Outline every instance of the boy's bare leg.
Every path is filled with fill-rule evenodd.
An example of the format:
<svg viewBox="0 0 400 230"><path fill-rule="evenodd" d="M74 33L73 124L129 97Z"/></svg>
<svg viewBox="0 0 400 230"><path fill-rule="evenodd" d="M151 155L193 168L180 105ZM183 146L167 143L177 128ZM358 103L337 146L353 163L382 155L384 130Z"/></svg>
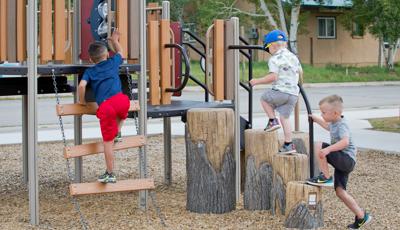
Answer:
<svg viewBox="0 0 400 230"><path fill-rule="evenodd" d="M355 200L347 191L340 187L337 187L335 191L336 191L336 194L351 211L356 215L358 219L360 219L364 218L365 213L364 212L359 206Z"/></svg>
<svg viewBox="0 0 400 230"><path fill-rule="evenodd" d="M121 132L121 129L123 125L125 120L123 120L117 117L116 120L117 120L118 128L118 132Z"/></svg>
<svg viewBox="0 0 400 230"><path fill-rule="evenodd" d="M315 154L318 154L318 162L320 171L323 173L326 178L329 178L330 176L328 164L327 159L326 157L321 158L320 156L319 158L319 153L322 148L322 142L318 142L315 146Z"/></svg>
<svg viewBox="0 0 400 230"><path fill-rule="evenodd" d="M275 112L273 108L266 102L262 100L261 99L261 104L263 108L263 109L267 115L269 119L277 118L276 117Z"/></svg>
<svg viewBox="0 0 400 230"><path fill-rule="evenodd" d="M104 141L103 143L104 147L104 151L106 164L107 170L108 173L112 173L113 171L114 156L113 151L113 141Z"/></svg>
<svg viewBox="0 0 400 230"><path fill-rule="evenodd" d="M284 141L287 142L292 142L292 133L291 124L289 120L289 118L286 118L282 116L280 116L280 121L282 125L284 133Z"/></svg>

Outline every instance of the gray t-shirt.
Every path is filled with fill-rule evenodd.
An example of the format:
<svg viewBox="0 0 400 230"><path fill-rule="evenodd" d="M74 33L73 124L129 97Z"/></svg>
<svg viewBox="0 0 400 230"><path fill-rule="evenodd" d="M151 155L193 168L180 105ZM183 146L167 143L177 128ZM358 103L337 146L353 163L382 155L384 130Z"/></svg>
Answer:
<svg viewBox="0 0 400 230"><path fill-rule="evenodd" d="M338 142L345 137L349 137L349 145L341 151L346 154L348 154L355 162L356 160L356 153L357 151L352 139L352 136L348 125L345 119L342 117L340 120L334 123L333 122L329 124L330 134L331 140L331 144L334 144Z"/></svg>

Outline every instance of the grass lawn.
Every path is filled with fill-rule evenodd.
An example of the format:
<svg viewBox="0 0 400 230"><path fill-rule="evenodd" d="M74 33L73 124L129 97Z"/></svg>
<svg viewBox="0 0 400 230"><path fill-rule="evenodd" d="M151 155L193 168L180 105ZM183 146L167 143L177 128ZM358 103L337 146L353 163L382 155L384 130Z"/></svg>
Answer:
<svg viewBox="0 0 400 230"><path fill-rule="evenodd" d="M382 118L370 119L368 120L373 127L374 130L383 131L400 133L400 117L391 117L389 118Z"/></svg>

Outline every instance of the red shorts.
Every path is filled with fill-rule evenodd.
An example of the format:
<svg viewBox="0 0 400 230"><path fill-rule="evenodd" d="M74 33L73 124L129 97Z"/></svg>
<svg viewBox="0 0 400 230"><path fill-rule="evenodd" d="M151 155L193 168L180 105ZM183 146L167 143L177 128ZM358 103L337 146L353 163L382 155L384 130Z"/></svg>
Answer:
<svg viewBox="0 0 400 230"><path fill-rule="evenodd" d="M119 93L104 101L99 107L96 114L100 121L100 125L103 139L103 141L112 141L118 133L118 127L117 118L124 120L127 118L130 105L129 97L121 93Z"/></svg>

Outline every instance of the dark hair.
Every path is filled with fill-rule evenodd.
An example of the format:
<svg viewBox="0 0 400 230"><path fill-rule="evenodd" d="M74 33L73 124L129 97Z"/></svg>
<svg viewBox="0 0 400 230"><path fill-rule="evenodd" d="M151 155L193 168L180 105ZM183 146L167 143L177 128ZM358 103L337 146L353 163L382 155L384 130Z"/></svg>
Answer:
<svg viewBox="0 0 400 230"><path fill-rule="evenodd" d="M102 42L97 41L92 43L91 43L88 50L90 57L92 60L92 61L96 63L100 61L103 57L104 53L108 52L107 51L107 48L105 44Z"/></svg>

